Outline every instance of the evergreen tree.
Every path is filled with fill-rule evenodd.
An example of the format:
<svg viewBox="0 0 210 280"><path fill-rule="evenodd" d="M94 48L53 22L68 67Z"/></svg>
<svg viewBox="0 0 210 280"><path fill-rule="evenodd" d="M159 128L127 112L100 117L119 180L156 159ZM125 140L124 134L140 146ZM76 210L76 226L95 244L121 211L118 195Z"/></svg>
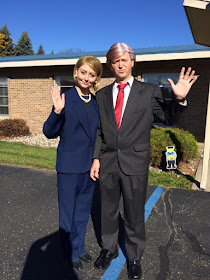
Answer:
<svg viewBox="0 0 210 280"><path fill-rule="evenodd" d="M45 54L45 52L43 48L43 47L42 43L39 47L37 54L37 55L41 55Z"/></svg>
<svg viewBox="0 0 210 280"><path fill-rule="evenodd" d="M30 55L34 55L34 53L31 41L27 32L23 32L17 43L15 47L15 55L18 56Z"/></svg>
<svg viewBox="0 0 210 280"><path fill-rule="evenodd" d="M4 39L5 45L6 43L6 47L4 49L0 49L0 56L3 57L9 56L13 56L15 55L14 52L14 43L12 38L10 38L11 33L9 31L6 24L5 26L4 24L4 26L0 28L0 33L5 35Z"/></svg>

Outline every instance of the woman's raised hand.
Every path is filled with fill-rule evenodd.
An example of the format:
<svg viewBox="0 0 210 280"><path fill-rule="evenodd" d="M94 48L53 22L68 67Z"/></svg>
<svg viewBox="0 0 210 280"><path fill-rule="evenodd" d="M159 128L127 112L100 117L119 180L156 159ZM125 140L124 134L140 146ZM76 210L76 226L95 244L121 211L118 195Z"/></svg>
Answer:
<svg viewBox="0 0 210 280"><path fill-rule="evenodd" d="M65 96L64 94L60 95L59 87L56 85L54 85L53 87L52 85L51 94L54 106L55 110L54 108L55 113L60 114L65 105Z"/></svg>

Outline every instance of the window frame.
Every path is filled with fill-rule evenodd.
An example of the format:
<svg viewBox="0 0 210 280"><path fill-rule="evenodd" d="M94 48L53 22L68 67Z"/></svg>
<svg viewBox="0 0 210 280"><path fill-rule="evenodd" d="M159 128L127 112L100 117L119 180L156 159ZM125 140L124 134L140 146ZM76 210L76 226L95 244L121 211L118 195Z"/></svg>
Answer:
<svg viewBox="0 0 210 280"><path fill-rule="evenodd" d="M2 98L6 98L7 100L7 105L3 104L0 103L0 108L7 108L7 113L3 114L5 113L0 113L0 117L1 119L3 118L7 118L9 115L9 106L8 91L8 78L6 77L0 77L0 88L6 88L6 93L8 94L4 95L1 95L0 93L0 99Z"/></svg>
<svg viewBox="0 0 210 280"><path fill-rule="evenodd" d="M161 75L165 77L170 78L175 82L173 83L177 83L180 75L180 73L172 72L174 73L148 73L142 74L142 82L145 82L145 76L147 75L151 77L156 75L157 76L161 77L162 76ZM166 102L168 101L170 102L173 98L173 93L171 89L171 92L167 94L169 95L166 97L164 96L162 88L168 88L168 86L166 87L164 87L164 84L161 84L161 78L159 80L159 84L155 83L153 83L150 81L147 82L150 83L157 85L160 89L163 95L163 97ZM176 128L177 126L177 124L173 126L167 126L161 123L155 123L155 122L152 124L162 127ZM167 80L167 84L170 88L170 85L168 81Z"/></svg>
<svg viewBox="0 0 210 280"><path fill-rule="evenodd" d="M146 81L146 82L154 84L158 86L159 86L160 89L163 95L163 98L167 101L168 101L172 100L173 96L173 93L171 89L171 92L168 92L167 97L165 97L162 89L165 89L170 88L170 85L168 81L165 84L167 84L167 86L165 86L164 87L164 83L161 83L161 78L162 75L166 80L166 77L171 79L175 82L173 83L177 83L179 78L180 73L176 72L166 73L160 72L162 73L146 73L142 74L142 82L145 82L145 76L150 76L152 79L152 75L154 77L155 75L159 77L160 77L160 79L158 79L156 80L160 82L158 83L153 83L150 81Z"/></svg>
<svg viewBox="0 0 210 280"><path fill-rule="evenodd" d="M55 76L54 79L54 84L58 86L61 93L62 92L65 92L68 87L69 89L73 87L74 85L75 87L75 82L73 76L71 75L67 76ZM72 84L71 85L67 84L68 85L63 84L65 85L61 85L61 83L62 79L66 79L66 80L70 79L70 81L68 81ZM62 88L65 88L65 90L63 91L62 90Z"/></svg>

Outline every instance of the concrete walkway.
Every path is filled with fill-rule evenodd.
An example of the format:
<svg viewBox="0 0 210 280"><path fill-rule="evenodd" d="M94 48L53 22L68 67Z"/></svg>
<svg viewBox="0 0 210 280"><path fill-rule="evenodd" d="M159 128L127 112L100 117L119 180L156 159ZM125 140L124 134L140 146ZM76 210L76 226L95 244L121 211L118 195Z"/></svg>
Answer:
<svg viewBox="0 0 210 280"><path fill-rule="evenodd" d="M0 241L1 249L0 262L1 266L0 273L0 280L116 280L127 280L126 265L125 263L117 276L104 277L104 271L100 272L94 269L92 264L85 264L82 272L74 271L68 264L64 263L60 248L61 248L59 239L56 178L56 172L10 166L0 165L0 224ZM164 190L160 198L154 207L146 223L147 243L142 262L143 274L141 280L210 280L210 227L209 210L210 192L192 191L171 188ZM95 260L100 251L91 219L87 227L86 245L87 249ZM147 199L151 197L156 189L156 186L148 186ZM94 209L98 209L98 203L96 199ZM98 211L95 214L96 221Z"/></svg>

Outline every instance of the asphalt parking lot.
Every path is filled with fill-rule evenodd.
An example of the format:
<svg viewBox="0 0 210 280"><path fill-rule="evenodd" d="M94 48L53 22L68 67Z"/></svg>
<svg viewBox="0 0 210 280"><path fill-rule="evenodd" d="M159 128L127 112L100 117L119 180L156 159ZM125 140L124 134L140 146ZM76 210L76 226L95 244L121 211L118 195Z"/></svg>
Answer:
<svg viewBox="0 0 210 280"><path fill-rule="evenodd" d="M114 263L108 273L95 271L92 264L85 264L82 272L75 271L63 260L60 248L58 225L57 191L56 186L56 172L3 165L0 165L0 207L1 213L0 220L1 224L0 231L1 253L0 260L1 265L0 280L71 280L97 280L101 279L112 280L117 279L121 280L128 279L123 254ZM202 191L190 191L170 188L172 189L163 189L146 222L147 244L142 260L143 280L191 280L210 279L210 193ZM93 225L90 218L87 231L86 242L87 249L95 260L100 250ZM148 186L147 199L149 200L157 189L157 186ZM98 207L97 200L94 207ZM99 232L95 226L98 237Z"/></svg>

